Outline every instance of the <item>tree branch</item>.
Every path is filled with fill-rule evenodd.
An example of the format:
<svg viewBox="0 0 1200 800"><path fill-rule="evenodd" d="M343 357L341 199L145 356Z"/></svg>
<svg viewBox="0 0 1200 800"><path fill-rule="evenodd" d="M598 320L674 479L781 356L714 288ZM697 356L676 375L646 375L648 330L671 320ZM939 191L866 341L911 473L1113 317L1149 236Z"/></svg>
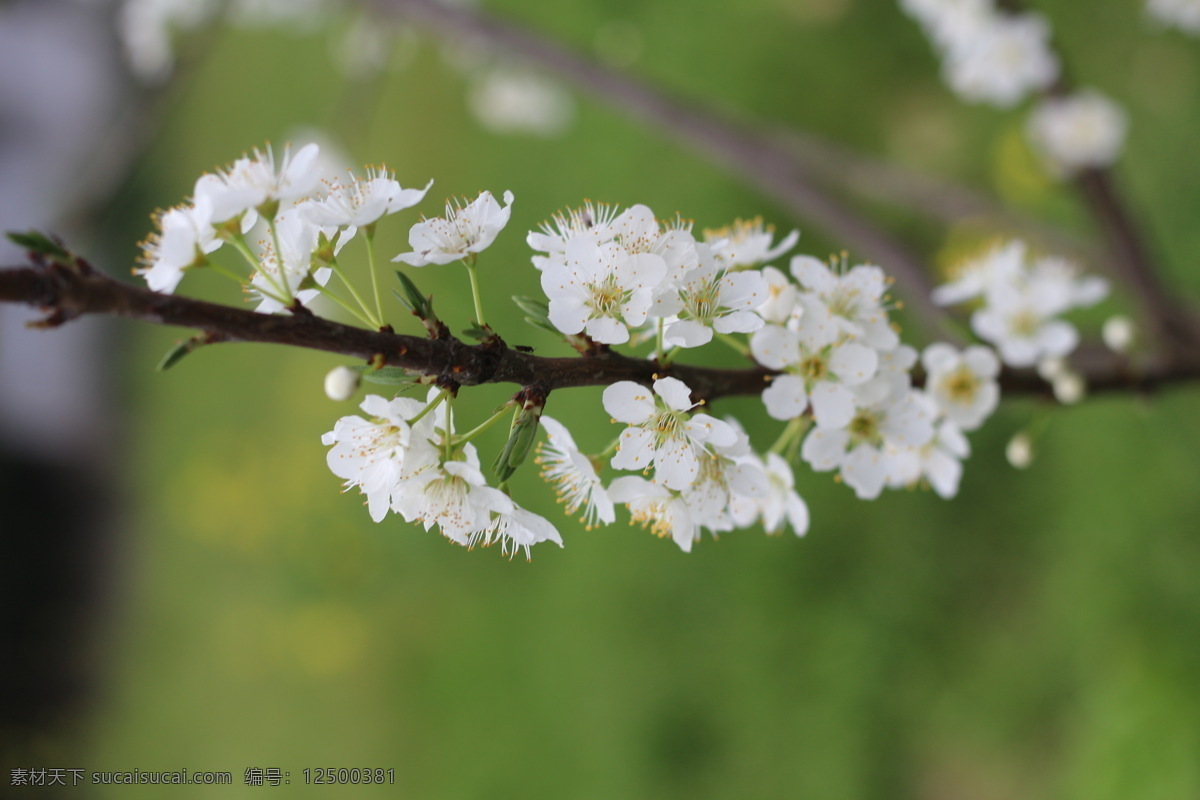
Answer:
<svg viewBox="0 0 1200 800"><path fill-rule="evenodd" d="M730 396L758 396L774 372L763 368L723 369L674 363L664 369L651 360L628 357L605 349L595 355L572 357L544 357L506 346L499 338L474 346L452 337L432 339L359 328L317 317L305 312L290 316L269 315L174 295L162 294L115 280L80 262L78 268L36 260L29 266L0 267L0 302L18 303L42 309L48 316L35 326L54 327L86 314L110 315L201 330L210 342L261 342L318 350L402 368L459 386L492 383L511 383L548 393L558 389L587 386L605 386L625 379L649 386L656 377L672 375L691 387L694 399L714 400ZM1129 363L1102 350L1083 353L1081 371L1092 392L1132 391L1149 393L1171 384L1200 380L1200 353L1156 365L1151 369L1136 372ZM1005 394L1051 395L1049 386L1030 372L1004 371L1000 384Z"/></svg>

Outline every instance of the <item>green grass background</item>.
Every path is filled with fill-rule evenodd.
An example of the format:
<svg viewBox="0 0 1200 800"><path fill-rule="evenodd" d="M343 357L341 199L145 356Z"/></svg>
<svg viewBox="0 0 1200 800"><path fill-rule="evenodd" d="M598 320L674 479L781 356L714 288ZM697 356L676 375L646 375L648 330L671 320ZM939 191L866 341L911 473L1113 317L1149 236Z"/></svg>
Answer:
<svg viewBox="0 0 1200 800"><path fill-rule="evenodd" d="M87 750L88 769L231 769L239 786L99 790L97 797L390 796L421 798L1045 798L1181 800L1200 796L1200 421L1196 388L1172 389L1152 398L1105 397L1068 410L1014 400L976 435L959 498L947 503L928 492L893 492L870 504L802 465L796 472L814 521L805 540L746 531L702 541L691 555L624 523L589 533L556 511L533 473L516 479L517 498L557 521L567 548L536 547L532 564L458 547L392 517L377 526L325 466L320 435L354 407L325 399L320 382L337 357L248 344L201 350L164 375L151 369L180 331L131 326L127 331L128 494L135 502L116 622L99 655L109 678ZM219 36L175 86L165 123L106 222L115 264L130 263L148 211L180 201L197 175L266 140L283 142L301 125L329 129L359 163L387 161L407 186L437 179L423 212L436 215L446 195L515 191L513 222L479 264L492 321L508 340L563 354L551 336L524 327L504 298L538 291L523 234L559 208L590 198L692 217L700 228L760 214L784 231L798 223L738 179L582 95L569 134L552 140L486 134L464 109L465 83L426 38L408 67L375 81L348 81L331 68L323 36L239 30ZM675 92L771 123L797 126L909 165L969 183L1078 234L1093 235L1072 194L1042 176L1021 138L1024 113L960 106L938 82L934 57L915 25L889 3L843 0L503 2L494 10L589 52L600 27L617 22L640 35L642 53L630 69ZM1044 3L1080 83L1101 87L1129 109L1133 133L1118 172L1173 281L1194 298L1196 278L1200 42L1149 30L1135 1L1083 4ZM547 411L567 421L585 446L601 448L613 434L596 390L569 390L553 397ZM457 330L470 313L464 272L456 265L412 273ZM326 766L395 768L396 787L303 788L301 770ZM890 209L869 211L938 264L944 243L962 234ZM1017 473L1003 462L1005 440L1036 418L1044 429L1033 468ZM756 443L767 447L777 429L749 399L717 407L747 419ZM480 419L514 387L464 392L462 424ZM291 771L288 789L240 787L242 771L255 765ZM416 212L401 213L380 228L381 253L399 253ZM856 246L803 224L801 251L819 255ZM198 275L182 291L237 304L236 288ZM503 439L492 432L479 444L487 461ZM1104 311L1129 307L1118 295Z"/></svg>

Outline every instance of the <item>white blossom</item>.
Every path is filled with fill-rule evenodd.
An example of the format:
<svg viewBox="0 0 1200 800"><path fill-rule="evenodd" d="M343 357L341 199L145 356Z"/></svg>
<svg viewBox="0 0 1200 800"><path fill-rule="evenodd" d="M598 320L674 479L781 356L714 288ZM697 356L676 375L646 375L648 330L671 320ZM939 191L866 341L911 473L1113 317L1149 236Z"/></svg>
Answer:
<svg viewBox="0 0 1200 800"><path fill-rule="evenodd" d="M670 538L685 552L690 552L694 542L700 538L701 531L698 522L689 510L687 503L679 493L637 476L622 476L612 482L609 490L612 500L626 504L633 521L640 524L661 538Z"/></svg>
<svg viewBox="0 0 1200 800"><path fill-rule="evenodd" d="M187 269L203 261L203 257L219 248L223 242L216 235L211 223L211 204L202 198L199 202L170 209L156 216L157 232L151 234L142 244L141 267L134 272L142 275L151 290L170 294L174 292Z"/></svg>
<svg viewBox="0 0 1200 800"><path fill-rule="evenodd" d="M805 313L799 321L801 329L816 343L823 345L833 343L845 335L879 351L891 350L899 344L899 336L889 323L885 294L890 282L881 268L873 265L859 264L847 270L844 259L834 262L834 269L824 262L810 256L796 256L791 260L790 271L813 299L820 301L820 313L815 313L815 302L804 303Z"/></svg>
<svg viewBox="0 0 1200 800"><path fill-rule="evenodd" d="M492 521L488 526L472 532L468 535L468 548L478 545L487 546L500 542L502 555L515 556L518 550L524 550L528 562L531 558L530 549L533 545L545 541L551 541L562 547L563 543L560 535L554 525L544 518L513 503L512 509L508 511L494 510Z"/></svg>
<svg viewBox="0 0 1200 800"><path fill-rule="evenodd" d="M541 274L541 285L549 300L549 319L559 331L570 335L584 332L598 343L619 344L629 341L629 326L638 326L645 322L652 305L654 290L665 276L667 268L662 258L654 253L629 254L622 246L612 242L601 245L585 237L577 237L567 243L563 265L548 265Z"/></svg>
<svg viewBox="0 0 1200 800"><path fill-rule="evenodd" d="M1170 26L1174 26L1188 34L1195 35L1200 34L1200 0L1147 0L1146 7L1147 13L1160 23Z"/></svg>
<svg viewBox="0 0 1200 800"><path fill-rule="evenodd" d="M521 133L544 137L553 137L562 134L570 124L574 115L574 105L570 94L559 82L524 69L497 68L490 70L475 82L468 95L468 104L476 119L488 130L501 134Z"/></svg>
<svg viewBox="0 0 1200 800"><path fill-rule="evenodd" d="M213 223L220 223L271 204L301 198L316 188L320 178L318 158L320 149L314 142L302 146L293 156L289 147L285 147L281 162L277 171L273 151L269 143L264 151L255 149L252 155L243 156L216 173L203 176L197 181L194 192L196 199L205 198L211 203Z"/></svg>
<svg viewBox="0 0 1200 800"><path fill-rule="evenodd" d="M375 522L382 521L405 479L437 462L437 453L431 442L433 423L430 417L424 417L414 426L408 422L425 408L425 404L412 398L396 398L390 401L378 395L368 395L359 406L371 419L365 419L356 415L339 418L332 431L322 435L322 444L332 447L327 456L327 463L333 473L344 480L346 488L357 487L367 496L370 515Z"/></svg>
<svg viewBox="0 0 1200 800"><path fill-rule="evenodd" d="M773 247L772 242L774 231L772 226L765 225L761 217L750 220L737 220L731 225L723 228L704 230L704 239L727 263L736 268L757 266L773 260L794 247L799 239L800 234L798 230L793 230Z"/></svg>
<svg viewBox="0 0 1200 800"><path fill-rule="evenodd" d="M981 346L970 346L961 353L946 343L935 343L926 348L921 359L927 375L926 390L943 415L964 432L978 428L997 406L1000 392L996 378L1000 369L1000 363L991 349Z"/></svg>
<svg viewBox="0 0 1200 800"><path fill-rule="evenodd" d="M329 185L324 196L305 204L305 216L315 224L321 226L356 228L374 224L382 217L416 205L424 198L432 184L432 180L422 189L404 189L387 167L367 167L365 177L349 176L349 180L336 180Z"/></svg>
<svg viewBox="0 0 1200 800"><path fill-rule="evenodd" d="M550 266L562 267L566 265L566 248L568 243L579 236L599 245L611 241L614 235L612 224L620 211L616 206L605 204L594 204L588 201L583 206L554 214L550 220L542 223L539 231L529 231L526 240L531 249L545 255L533 255L532 262L540 272Z"/></svg>
<svg viewBox="0 0 1200 800"><path fill-rule="evenodd" d="M493 514L512 514L515 508L511 499L501 491L488 486L480 468L477 452L472 444L466 443L455 458L439 461L417 473L404 482L403 491L394 493L391 507L408 521L420 521L428 532L436 524L444 537L468 547L480 532L492 526ZM441 437L447 435L444 430L439 429Z"/></svg>
<svg viewBox="0 0 1200 800"><path fill-rule="evenodd" d="M343 365L339 365L331 370L324 379L324 392L331 400L340 401L348 400L357 390L360 380L359 373Z"/></svg>
<svg viewBox="0 0 1200 800"><path fill-rule="evenodd" d="M581 518L589 529L598 524L611 524L615 519L614 507L591 461L579 451L569 431L558 421L543 414L539 420L547 434L547 441L539 445L536 462L540 465L543 478L554 485L559 501L565 504L567 513L574 514L582 507L583 511Z"/></svg>
<svg viewBox="0 0 1200 800"><path fill-rule="evenodd" d="M607 387L603 394L603 403L606 410L614 419L629 425L621 434L617 453L610 462L614 468L625 470L645 470L653 466L656 480L672 490L681 491L694 484L700 469L699 454L707 443L715 445L734 444L737 436L727 423L704 413L689 414L696 404L691 403L689 387L677 378L668 377L655 380L652 391L632 381L621 381Z"/></svg>
<svg viewBox="0 0 1200 800"><path fill-rule="evenodd" d="M1085 168L1108 166L1116 160L1123 147L1127 129L1127 117L1121 108L1101 93L1093 90L1086 90L1066 97L1054 97L1043 99L1030 115L1027 129L1030 140L1054 172L1068 175Z"/></svg>
<svg viewBox="0 0 1200 800"><path fill-rule="evenodd" d="M392 260L418 267L434 264L441 265L468 258L486 249L509 221L513 196L511 191L504 191L502 207L489 192L484 190L474 201L464 207L448 201L445 207L445 216L421 221L411 228L408 242L413 251L399 254Z"/></svg>
<svg viewBox="0 0 1200 800"><path fill-rule="evenodd" d="M1046 88L1058 78L1059 63L1049 46L1049 27L1043 18L1035 14L1010 15L997 13L989 16L986 22L950 45L943 64L943 73L946 81L957 94L967 100L985 102L1005 108L1018 104L1030 91Z"/></svg>
<svg viewBox="0 0 1200 800"><path fill-rule="evenodd" d="M754 271L729 271L725 269L723 260L704 245L697 245L700 264L685 274L677 289L681 308L678 313L679 317L667 325L664 334L664 342L669 345L683 347L698 347L712 341L714 330L719 333L751 333L763 327L763 320L752 310L764 301L767 295L766 283L760 274Z"/></svg>
<svg viewBox="0 0 1200 800"><path fill-rule="evenodd" d="M892 470L888 484L892 488L915 485L924 478L941 498L950 499L957 494L962 474L962 460L970 455L969 444L959 428L949 421L944 421L937 426L935 436L922 446L897 451L892 456Z"/></svg>

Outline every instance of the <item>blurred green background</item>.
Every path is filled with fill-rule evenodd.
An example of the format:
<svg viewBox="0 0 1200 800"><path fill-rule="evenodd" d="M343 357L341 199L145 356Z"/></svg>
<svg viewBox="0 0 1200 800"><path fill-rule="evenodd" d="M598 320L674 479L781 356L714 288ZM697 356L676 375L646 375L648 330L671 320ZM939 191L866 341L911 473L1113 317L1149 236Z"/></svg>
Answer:
<svg viewBox="0 0 1200 800"><path fill-rule="evenodd" d="M237 786L100 790L98 797L389 796L432 798L1200 798L1200 420L1196 387L1172 389L1152 398L1105 397L1068 410L1015 400L976 435L959 498L948 503L927 492L893 492L866 504L826 476L798 468L798 486L813 514L807 539L746 531L699 543L691 555L624 523L588 533L557 511L532 472L515 480L517 498L558 523L567 548L536 547L532 564L485 549L469 552L392 517L377 526L325 466L320 435L354 407L325 399L321 379L339 358L245 344L202 350L165 375L151 369L180 331L127 326L128 494L134 505L123 549L117 615L98 655L107 687L91 727L87 769L232 770ZM504 298L538 291L523 232L583 197L691 217L701 229L760 214L782 231L802 227L802 253L856 248L790 218L745 184L600 103L577 95L575 122L560 139L487 133L466 110L467 84L434 39L423 38L405 68L350 80L331 67L326 34L233 29L208 38L172 86L163 126L103 223L114 272L133 262L149 211L181 201L198 175L265 141L300 140L304 128L322 128L358 163L386 161L406 186L437 180L421 212L438 215L444 196L514 191L512 223L479 264L491 319L507 340L561 355L567 348L523 325ZM1089 223L1068 191L1043 176L1023 142L1024 113L960 106L939 83L933 54L917 28L891 4L849 0L506 2L488 7L587 53L615 36L633 56L629 69L671 90L745 116L797 127L995 193L1011 206L1089 236ZM1137 1L1094 4L1044 2L1079 83L1101 87L1130 110L1133 134L1118 172L1178 287L1200 291L1196 273L1200 44L1177 35L1149 33ZM569 423L584 447L601 448L613 434L596 389L558 393L546 411ZM412 273L456 330L470 315L465 273L455 265ZM394 767L395 789L302 787L304 768ZM955 232L892 209L870 211L936 263ZM1042 431L1033 468L1017 473L1003 461L1006 439L1033 422ZM740 415L764 448L778 430L750 399L716 407ZM463 392L461 424L480 419L515 387ZM253 766L290 770L290 789L241 787L242 771ZM237 304L236 289L208 276L188 277L183 292ZM414 211L381 225L381 253L401 252ZM485 462L503 439L499 432L480 442ZM417 331L392 305L400 330Z"/></svg>

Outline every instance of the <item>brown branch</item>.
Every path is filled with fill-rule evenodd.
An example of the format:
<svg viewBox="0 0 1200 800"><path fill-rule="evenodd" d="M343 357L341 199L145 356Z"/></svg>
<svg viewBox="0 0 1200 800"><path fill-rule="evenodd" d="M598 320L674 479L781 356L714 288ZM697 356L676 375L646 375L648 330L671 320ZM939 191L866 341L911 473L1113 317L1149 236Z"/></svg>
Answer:
<svg viewBox="0 0 1200 800"><path fill-rule="evenodd" d="M47 315L40 325L51 328L88 313L119 316L153 323L199 329L208 342L261 342L318 350L402 368L458 386L508 382L548 393L557 389L609 385L622 379L650 385L656 377L671 375L688 384L695 399L714 400L725 396L758 396L774 372L763 368L723 369L681 364L659 367L655 361L629 357L604 349L593 355L573 357L544 357L509 347L499 339L472 346L452 337L433 339L358 328L303 313L292 316L269 315L174 295L162 294L112 279L81 262L77 269L54 263L35 263L29 266L0 267L0 302L19 303L42 309ZM1127 361L1103 351L1086 351L1076 362L1092 393L1123 391L1150 393L1168 385L1200 380L1200 352L1137 372ZM1004 371L1000 382L1004 394L1050 396L1049 386L1030 372Z"/></svg>

